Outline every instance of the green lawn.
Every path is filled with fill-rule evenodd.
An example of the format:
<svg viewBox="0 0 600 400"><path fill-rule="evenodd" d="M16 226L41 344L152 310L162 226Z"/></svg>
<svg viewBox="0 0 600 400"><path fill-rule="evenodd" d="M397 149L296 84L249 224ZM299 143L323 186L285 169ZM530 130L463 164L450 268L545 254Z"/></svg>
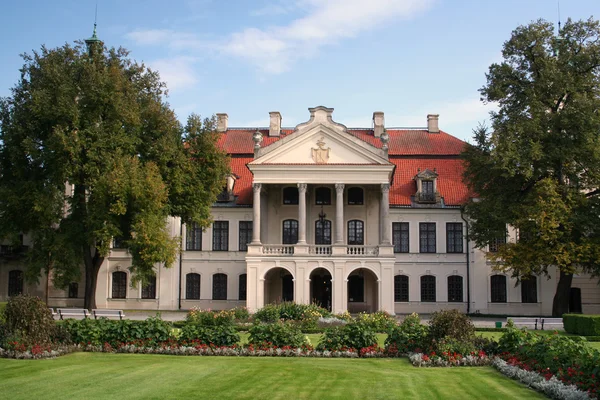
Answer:
<svg viewBox="0 0 600 400"><path fill-rule="evenodd" d="M521 399L545 398L535 392L503 376L490 367L428 368L417 368L410 365L407 359L345 359L197 357L91 353L74 353L57 359L40 361L0 359L0 389L3 398L18 399L42 398L46 400L55 399L118 399L141 398L145 399L190 398L225 399L350 399Z"/></svg>

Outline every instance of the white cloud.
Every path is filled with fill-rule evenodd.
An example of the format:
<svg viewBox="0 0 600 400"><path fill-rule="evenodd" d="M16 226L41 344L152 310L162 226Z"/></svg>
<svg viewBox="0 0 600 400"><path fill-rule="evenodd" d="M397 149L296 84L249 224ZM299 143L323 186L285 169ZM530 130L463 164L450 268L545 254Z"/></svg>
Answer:
<svg viewBox="0 0 600 400"><path fill-rule="evenodd" d="M172 91L189 87L197 83L198 81L194 68L195 59L191 57L181 56L182 57L168 58L155 60L149 63L150 68L159 72L161 80L167 83L167 88Z"/></svg>

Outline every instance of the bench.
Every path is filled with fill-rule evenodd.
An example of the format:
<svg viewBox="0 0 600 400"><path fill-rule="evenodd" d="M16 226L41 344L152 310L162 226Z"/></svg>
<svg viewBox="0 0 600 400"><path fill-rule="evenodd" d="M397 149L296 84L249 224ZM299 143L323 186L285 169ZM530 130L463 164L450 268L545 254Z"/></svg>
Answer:
<svg viewBox="0 0 600 400"><path fill-rule="evenodd" d="M58 309L58 313L61 321L65 318L63 317L71 318L75 318L77 317L85 319L89 316L89 311L85 309L71 308L60 308Z"/></svg>
<svg viewBox="0 0 600 400"><path fill-rule="evenodd" d="M542 318L541 321L541 329L544 330L544 326L551 326L563 327L563 319L561 318Z"/></svg>
<svg viewBox="0 0 600 400"><path fill-rule="evenodd" d="M515 326L534 326L534 327L536 331L538 327L538 323L541 323L540 318L536 317L509 317L508 319L512 320Z"/></svg>
<svg viewBox="0 0 600 400"><path fill-rule="evenodd" d="M49 311L51 312L53 318L54 317L57 315L57 314L55 310L51 307L49 307Z"/></svg>
<svg viewBox="0 0 600 400"><path fill-rule="evenodd" d="M102 317L107 318L117 318L117 317L121 320L126 316L122 310L95 309L94 310L93 308L92 313L95 319L102 318Z"/></svg>

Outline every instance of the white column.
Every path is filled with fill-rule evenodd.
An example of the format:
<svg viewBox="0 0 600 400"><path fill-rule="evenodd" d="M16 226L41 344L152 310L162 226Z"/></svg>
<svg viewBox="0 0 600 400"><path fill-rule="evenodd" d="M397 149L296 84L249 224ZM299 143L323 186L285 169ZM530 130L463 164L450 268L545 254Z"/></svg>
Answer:
<svg viewBox="0 0 600 400"><path fill-rule="evenodd" d="M299 219L298 240L298 244L306 244L306 198L307 184L303 183L298 183L299 199Z"/></svg>
<svg viewBox="0 0 600 400"><path fill-rule="evenodd" d="M253 225L252 244L261 244L260 226L261 210L261 183L253 183Z"/></svg>
<svg viewBox="0 0 600 400"><path fill-rule="evenodd" d="M380 245L391 245L390 225L389 202L389 193L390 185L386 183L381 185L380 217L381 232Z"/></svg>
<svg viewBox="0 0 600 400"><path fill-rule="evenodd" d="M336 213L335 236L335 244L344 244L344 199L343 201L344 184L340 183L335 183L336 195Z"/></svg>

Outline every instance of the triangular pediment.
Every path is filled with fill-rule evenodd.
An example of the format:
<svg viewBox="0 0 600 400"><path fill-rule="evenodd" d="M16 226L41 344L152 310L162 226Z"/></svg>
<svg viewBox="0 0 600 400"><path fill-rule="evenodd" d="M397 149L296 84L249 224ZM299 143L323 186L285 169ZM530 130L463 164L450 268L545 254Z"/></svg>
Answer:
<svg viewBox="0 0 600 400"><path fill-rule="evenodd" d="M357 138L348 132L346 127L333 121L331 117L332 110L324 107L311 108L311 117L309 121L298 125L293 133L283 139L261 149L254 160L248 165L275 164L290 164L305 165L309 164L322 165L334 164L367 165L386 165L390 164L383 151Z"/></svg>

